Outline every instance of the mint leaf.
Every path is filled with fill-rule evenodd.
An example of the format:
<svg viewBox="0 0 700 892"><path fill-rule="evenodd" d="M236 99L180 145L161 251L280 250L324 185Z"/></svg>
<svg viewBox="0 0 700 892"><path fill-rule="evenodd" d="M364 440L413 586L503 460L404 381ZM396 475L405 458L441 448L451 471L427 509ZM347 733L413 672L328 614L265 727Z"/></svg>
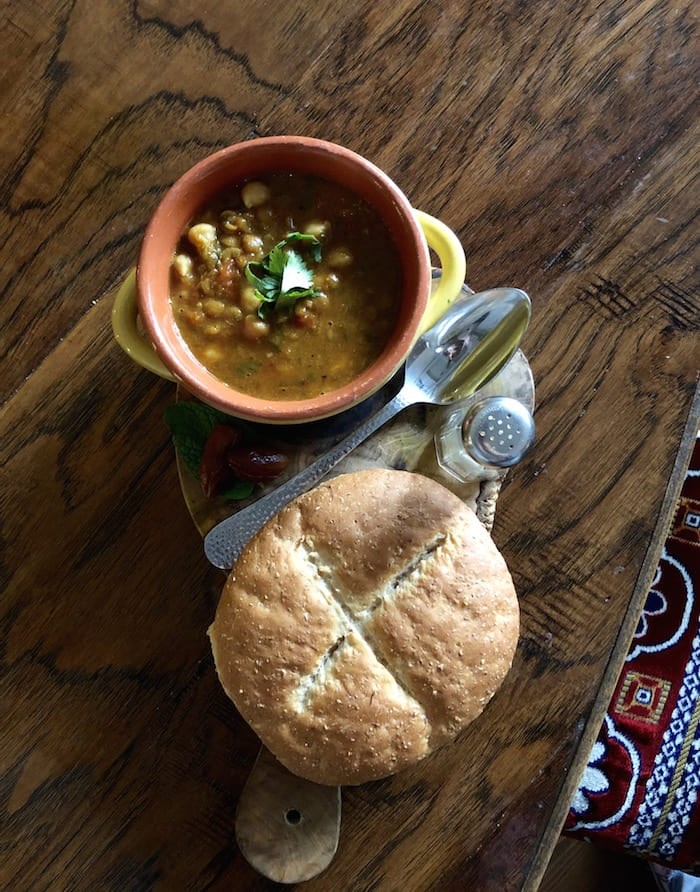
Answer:
<svg viewBox="0 0 700 892"><path fill-rule="evenodd" d="M218 423L228 420L228 416L218 410L199 402L193 401L183 401L167 407L165 413L166 424L173 435L183 434L206 440L212 430Z"/></svg>
<svg viewBox="0 0 700 892"><path fill-rule="evenodd" d="M227 488L222 491L219 495L228 500L239 500L247 498L251 495L255 487L254 483L246 481L237 481Z"/></svg>
<svg viewBox="0 0 700 892"><path fill-rule="evenodd" d="M203 450L203 443L200 439L183 434L173 434L172 437L173 444L177 453L183 461L188 470L196 477L198 477L201 458Z"/></svg>
<svg viewBox="0 0 700 892"><path fill-rule="evenodd" d="M219 423L229 421L228 416L221 412L202 403L191 401L184 401L167 407L165 413L165 422L170 432L175 449L191 473L198 477L201 458L205 443L214 427Z"/></svg>

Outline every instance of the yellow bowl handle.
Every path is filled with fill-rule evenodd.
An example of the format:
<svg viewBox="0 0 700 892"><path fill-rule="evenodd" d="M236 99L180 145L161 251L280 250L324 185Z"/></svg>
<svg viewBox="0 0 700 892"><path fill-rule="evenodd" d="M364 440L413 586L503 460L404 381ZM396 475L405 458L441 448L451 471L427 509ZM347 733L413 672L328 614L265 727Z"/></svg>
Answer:
<svg viewBox="0 0 700 892"><path fill-rule="evenodd" d="M413 210L429 245L438 255L441 265L441 278L430 297L428 307L421 323L421 333L429 328L443 315L459 294L465 279L466 263L464 252L461 244L451 229L437 219L419 210ZM111 317L114 336L118 344L133 361L155 374L170 381L177 380L160 359L152 345L140 331L137 324L138 312L135 269L131 269L115 294Z"/></svg>
<svg viewBox="0 0 700 892"><path fill-rule="evenodd" d="M177 380L164 364L151 344L140 331L137 324L138 312L135 269L131 269L118 289L114 298L111 317L113 333L118 344L132 360L146 369L161 377L171 381Z"/></svg>
<svg viewBox="0 0 700 892"><path fill-rule="evenodd" d="M441 265L441 277L429 300L428 307L421 323L421 334L437 322L459 295L466 276L466 261L463 247L454 232L438 219L414 208L415 215L424 233L427 243L438 255Z"/></svg>

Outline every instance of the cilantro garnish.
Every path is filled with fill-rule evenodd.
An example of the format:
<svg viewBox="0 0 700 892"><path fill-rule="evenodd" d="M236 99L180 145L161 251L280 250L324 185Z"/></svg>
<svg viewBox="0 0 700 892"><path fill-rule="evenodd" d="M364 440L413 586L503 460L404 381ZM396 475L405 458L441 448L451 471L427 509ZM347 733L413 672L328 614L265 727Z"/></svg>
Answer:
<svg viewBox="0 0 700 892"><path fill-rule="evenodd" d="M313 287L313 274L300 254L288 247L297 243L306 247L312 259L316 262L320 262L322 249L320 241L313 235L296 232L292 232L284 239L275 245L262 261L250 261L245 268L245 277L255 289L256 295L261 302L258 311L258 316L264 320L273 310L289 314L297 301L304 298L313 298L321 293Z"/></svg>

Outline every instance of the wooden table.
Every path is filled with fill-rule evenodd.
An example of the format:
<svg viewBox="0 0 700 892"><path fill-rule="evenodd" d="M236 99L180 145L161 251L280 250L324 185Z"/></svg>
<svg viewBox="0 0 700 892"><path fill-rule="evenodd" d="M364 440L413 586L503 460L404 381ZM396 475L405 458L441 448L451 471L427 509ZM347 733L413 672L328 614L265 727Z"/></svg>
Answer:
<svg viewBox="0 0 700 892"><path fill-rule="evenodd" d="M2 32L2 263L5 285L0 305L2 505L0 886L15 890L269 889L239 855L232 832L236 802L259 745L217 685L206 636L223 579L208 563L182 500L163 414L175 389L130 363L111 338L107 294L135 258L144 225L165 188L192 163L219 147L258 135L298 132L339 141L384 167L417 206L443 218L463 239L473 288L515 283L531 293L535 315L524 345L538 383L538 443L501 494L494 536L512 568L522 604L522 635L513 671L482 717L450 747L400 777L344 791L343 829L337 859L309 890L534 889L540 879L629 641L663 537L697 416L698 299L693 263L694 79L692 4L646 0L521 3L316 2L190 4L177 0L9 2Z"/></svg>

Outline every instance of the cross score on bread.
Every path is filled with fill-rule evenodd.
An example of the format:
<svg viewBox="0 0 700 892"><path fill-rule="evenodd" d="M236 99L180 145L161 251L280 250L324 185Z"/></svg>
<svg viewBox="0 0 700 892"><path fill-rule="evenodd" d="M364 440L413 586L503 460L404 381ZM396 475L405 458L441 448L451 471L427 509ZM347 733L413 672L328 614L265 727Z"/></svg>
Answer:
<svg viewBox="0 0 700 892"><path fill-rule="evenodd" d="M389 775L425 757L479 715L510 668L518 637L519 617L517 598L505 561L473 512L455 495L431 479L409 472L375 469L336 477L290 503L250 541L227 579L210 634L218 674L226 692L264 743L290 771L315 782L336 785L357 784Z"/></svg>

